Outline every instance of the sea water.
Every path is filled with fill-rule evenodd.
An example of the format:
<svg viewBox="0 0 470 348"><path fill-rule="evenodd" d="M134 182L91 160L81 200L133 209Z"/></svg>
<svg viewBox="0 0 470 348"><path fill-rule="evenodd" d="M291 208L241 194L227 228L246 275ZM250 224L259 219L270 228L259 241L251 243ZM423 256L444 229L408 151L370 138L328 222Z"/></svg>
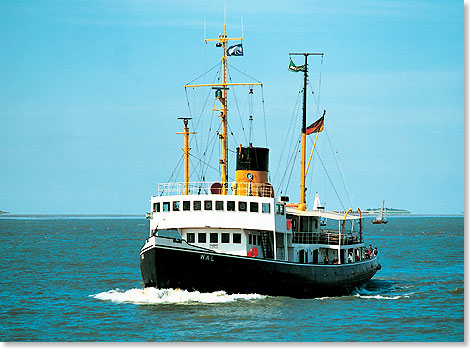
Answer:
<svg viewBox="0 0 470 348"><path fill-rule="evenodd" d="M37 217L25 216L16 218L0 217L0 232L1 246L0 341L261 341L464 341L464 217L390 217L388 225L373 225L366 218L364 236L366 243L378 247L382 268L371 281L350 296L303 299L264 296L259 294L227 294L222 291L211 293L189 292L184 290L144 288L139 269L139 251L148 233L148 222L142 218L115 218Z"/></svg>

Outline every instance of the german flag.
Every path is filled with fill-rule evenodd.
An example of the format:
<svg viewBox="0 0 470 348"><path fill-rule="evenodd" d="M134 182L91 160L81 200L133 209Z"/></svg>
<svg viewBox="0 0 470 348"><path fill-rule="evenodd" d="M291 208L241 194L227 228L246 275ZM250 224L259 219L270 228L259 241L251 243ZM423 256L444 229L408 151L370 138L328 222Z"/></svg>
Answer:
<svg viewBox="0 0 470 348"><path fill-rule="evenodd" d="M325 109L323 115L320 119L319 119L306 128L306 134L308 135L312 133L318 133L323 131L324 129L324 118L326 111Z"/></svg>

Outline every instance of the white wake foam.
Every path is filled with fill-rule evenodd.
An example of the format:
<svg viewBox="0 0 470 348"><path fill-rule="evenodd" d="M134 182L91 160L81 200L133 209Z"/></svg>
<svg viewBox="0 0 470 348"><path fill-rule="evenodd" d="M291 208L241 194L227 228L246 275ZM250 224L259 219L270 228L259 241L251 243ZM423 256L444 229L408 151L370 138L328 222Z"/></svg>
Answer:
<svg viewBox="0 0 470 348"><path fill-rule="evenodd" d="M368 290L365 288L360 288L362 289L357 289L351 294L359 298L369 299L390 300L395 300L403 298L408 298L413 295L414 295L420 292L410 292L399 295L391 295L391 291L389 291L395 288L385 289L381 289L373 291Z"/></svg>
<svg viewBox="0 0 470 348"><path fill-rule="evenodd" d="M396 300L402 298L408 298L412 295L416 294L419 292L414 292L406 293L402 295L388 296L386 296L368 291L362 288L361 292L357 292L353 295L360 298L373 299L374 299Z"/></svg>
<svg viewBox="0 0 470 348"><path fill-rule="evenodd" d="M159 289L150 287L142 289L137 288L126 290L117 289L99 293L94 295L89 295L90 297L101 300L107 300L115 302L127 302L139 304L180 304L203 303L224 303L233 302L241 300L257 300L266 298L266 296L255 294L232 294L230 295L223 291L218 291L210 293L201 293L198 291L190 292L185 290L175 289Z"/></svg>
<svg viewBox="0 0 470 348"><path fill-rule="evenodd" d="M402 295L404 296L399 295L395 296L391 296L375 295L365 295L357 294L354 296L367 299L379 299L392 300L396 300L402 298L407 298L410 296L406 295Z"/></svg>

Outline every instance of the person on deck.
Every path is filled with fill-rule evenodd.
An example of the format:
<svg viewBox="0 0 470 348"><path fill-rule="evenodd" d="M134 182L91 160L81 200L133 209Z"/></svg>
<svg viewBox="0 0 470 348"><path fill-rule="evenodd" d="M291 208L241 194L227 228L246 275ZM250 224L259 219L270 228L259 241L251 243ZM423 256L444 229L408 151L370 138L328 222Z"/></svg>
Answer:
<svg viewBox="0 0 470 348"><path fill-rule="evenodd" d="M329 264L329 260L328 255L325 255L324 262L325 264Z"/></svg>
<svg viewBox="0 0 470 348"><path fill-rule="evenodd" d="M333 264L338 264L338 260L337 257L335 257L332 263Z"/></svg>

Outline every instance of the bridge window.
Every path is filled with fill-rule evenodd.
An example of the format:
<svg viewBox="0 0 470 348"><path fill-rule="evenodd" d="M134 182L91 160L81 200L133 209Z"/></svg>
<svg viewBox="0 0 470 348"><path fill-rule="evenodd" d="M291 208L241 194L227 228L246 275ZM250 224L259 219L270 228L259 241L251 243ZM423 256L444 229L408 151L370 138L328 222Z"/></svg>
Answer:
<svg viewBox="0 0 470 348"><path fill-rule="evenodd" d="M158 202L154 203L153 204L153 212L160 212L160 203Z"/></svg>
<svg viewBox="0 0 470 348"><path fill-rule="evenodd" d="M221 236L221 242L224 243L229 243L230 241L230 234L228 233L222 233Z"/></svg>
<svg viewBox="0 0 470 348"><path fill-rule="evenodd" d="M270 213L270 204L268 203L262 203L262 213Z"/></svg>
<svg viewBox="0 0 470 348"><path fill-rule="evenodd" d="M198 243L206 243L206 233L198 233Z"/></svg>
<svg viewBox="0 0 470 348"><path fill-rule="evenodd" d="M201 209L201 201L194 201L193 204L193 210L196 211L200 211Z"/></svg>
<svg viewBox="0 0 470 348"><path fill-rule="evenodd" d="M195 233L187 233L187 242L190 243L194 243L195 241Z"/></svg>
<svg viewBox="0 0 470 348"><path fill-rule="evenodd" d="M257 212L259 211L259 207L257 202L250 202L250 212Z"/></svg>
<svg viewBox="0 0 470 348"><path fill-rule="evenodd" d="M241 234L239 233L234 233L233 236L233 243L241 244Z"/></svg>
<svg viewBox="0 0 470 348"><path fill-rule="evenodd" d="M249 234L249 244L252 244L252 236L253 235Z"/></svg>
<svg viewBox="0 0 470 348"><path fill-rule="evenodd" d="M257 244L256 241L257 238L256 237L258 236L254 235L252 237L252 241L253 243L251 244L256 245Z"/></svg>
<svg viewBox="0 0 470 348"><path fill-rule="evenodd" d="M284 205L282 204L277 203L276 206L276 214L280 215L284 215Z"/></svg>
<svg viewBox="0 0 470 348"><path fill-rule="evenodd" d="M216 201L216 210L223 211L224 209L224 202L222 201Z"/></svg>
<svg viewBox="0 0 470 348"><path fill-rule="evenodd" d="M183 201L183 211L189 211L190 209L190 201Z"/></svg>
<svg viewBox="0 0 470 348"><path fill-rule="evenodd" d="M238 208L239 211L247 211L247 203L245 202L239 201Z"/></svg>
<svg viewBox="0 0 470 348"><path fill-rule="evenodd" d="M210 243L218 243L218 233L210 233Z"/></svg>
<svg viewBox="0 0 470 348"><path fill-rule="evenodd" d="M180 202L178 201L174 201L173 204L173 211L179 211L180 209Z"/></svg>
<svg viewBox="0 0 470 348"><path fill-rule="evenodd" d="M227 201L227 211L235 211L235 201Z"/></svg>
<svg viewBox="0 0 470 348"><path fill-rule="evenodd" d="M204 200L204 209L207 210L212 210L212 201L210 201L206 200L205 202Z"/></svg>
<svg viewBox="0 0 470 348"><path fill-rule="evenodd" d="M170 202L164 202L163 205L163 212L168 212L170 209Z"/></svg>

